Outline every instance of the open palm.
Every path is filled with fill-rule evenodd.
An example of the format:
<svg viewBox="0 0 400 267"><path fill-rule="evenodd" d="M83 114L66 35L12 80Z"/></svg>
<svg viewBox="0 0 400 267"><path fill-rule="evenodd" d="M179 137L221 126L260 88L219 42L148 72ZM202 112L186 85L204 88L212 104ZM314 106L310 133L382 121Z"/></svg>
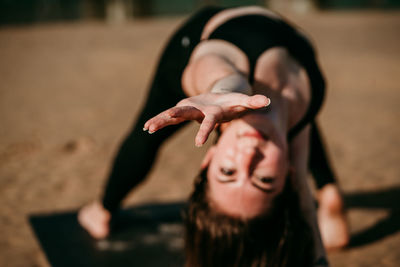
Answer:
<svg viewBox="0 0 400 267"><path fill-rule="evenodd" d="M152 133L169 125L179 124L180 123L189 120L194 120L201 123L200 127L195 139L196 146L200 146L205 143L209 135L215 127L216 123L226 122L238 118L250 110L260 109L269 105L270 101L266 96L262 95L247 96L247 95L239 93L227 93L223 94L217 93L207 93L183 99L176 106L166 110L147 121L144 126L144 130L147 130Z"/></svg>

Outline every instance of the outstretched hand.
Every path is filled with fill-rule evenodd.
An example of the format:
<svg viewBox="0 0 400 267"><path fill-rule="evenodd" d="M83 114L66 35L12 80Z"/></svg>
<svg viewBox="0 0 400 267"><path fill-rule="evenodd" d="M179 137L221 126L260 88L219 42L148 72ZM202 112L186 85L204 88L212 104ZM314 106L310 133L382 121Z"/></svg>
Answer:
<svg viewBox="0 0 400 267"><path fill-rule="evenodd" d="M200 127L195 139L196 146L200 146L205 143L209 135L215 127L217 123L226 122L238 118L250 110L260 109L269 105L270 103L270 99L263 95L248 96L240 93L227 93L223 94L217 93L207 93L183 99L175 106L161 113L147 121L144 126L143 130L153 133L169 125L173 125L181 123L188 120L194 120L201 123Z"/></svg>

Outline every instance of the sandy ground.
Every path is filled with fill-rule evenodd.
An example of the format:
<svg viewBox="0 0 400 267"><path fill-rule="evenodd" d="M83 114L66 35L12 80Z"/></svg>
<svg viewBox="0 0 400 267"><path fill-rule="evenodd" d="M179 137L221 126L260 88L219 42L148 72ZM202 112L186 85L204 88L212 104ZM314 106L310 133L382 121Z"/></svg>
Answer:
<svg viewBox="0 0 400 267"><path fill-rule="evenodd" d="M49 266L27 222L27 214L75 209L100 195L109 166L118 144L130 127L135 115L142 103L151 74L163 42L182 18L135 21L123 26L109 26L98 23L57 24L28 27L7 27L0 30L0 266ZM328 255L333 266L400 266L400 211L398 206L400 193L400 127L399 123L400 113L400 12L394 12L335 12L292 17L293 21L309 32L318 47L321 63L329 83L327 101L319 118L349 206L349 217L355 246L346 250ZM127 203L162 202L185 199L191 187L191 181L206 148L196 149L193 144L194 132L197 126L193 124L166 144L152 173L150 179L127 199Z"/></svg>

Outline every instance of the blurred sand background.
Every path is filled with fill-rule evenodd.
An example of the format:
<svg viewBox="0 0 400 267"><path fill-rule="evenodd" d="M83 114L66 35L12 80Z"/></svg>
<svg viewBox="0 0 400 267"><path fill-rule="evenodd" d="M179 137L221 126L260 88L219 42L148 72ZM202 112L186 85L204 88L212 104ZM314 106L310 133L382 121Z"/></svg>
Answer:
<svg viewBox="0 0 400 267"><path fill-rule="evenodd" d="M78 209L85 203L99 197L110 165L119 143L130 127L143 102L156 61L166 39L184 17L134 21L117 27L94 22L86 22L0 28L0 266L49 266L27 222L28 214ZM383 12L373 11L353 12L335 11L292 16L288 15L290 19L309 33L317 46L321 65L328 81L327 100L319 117L348 204L352 234L359 242L347 250L329 254L332 266L400 266L400 137L400 12ZM165 145L148 180L128 197L127 204L166 202L185 199L191 187L191 182L206 148L198 149L194 147L194 135L197 125L192 125L182 131Z"/></svg>

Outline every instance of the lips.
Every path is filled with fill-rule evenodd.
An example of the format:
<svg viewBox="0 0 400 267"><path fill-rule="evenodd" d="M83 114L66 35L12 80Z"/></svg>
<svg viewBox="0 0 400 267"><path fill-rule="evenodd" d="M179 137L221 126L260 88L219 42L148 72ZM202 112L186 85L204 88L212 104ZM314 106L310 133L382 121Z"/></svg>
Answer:
<svg viewBox="0 0 400 267"><path fill-rule="evenodd" d="M269 138L259 131L252 131L250 132L243 132L245 133L241 134L241 137L248 137L255 138L263 140L267 140Z"/></svg>

